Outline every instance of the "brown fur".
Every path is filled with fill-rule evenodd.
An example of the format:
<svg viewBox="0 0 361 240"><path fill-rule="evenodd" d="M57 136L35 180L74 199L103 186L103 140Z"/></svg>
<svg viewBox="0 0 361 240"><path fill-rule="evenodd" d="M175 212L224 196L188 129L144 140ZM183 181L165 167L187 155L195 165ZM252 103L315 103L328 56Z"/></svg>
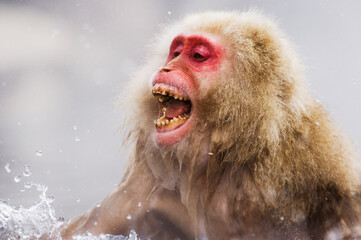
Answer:
<svg viewBox="0 0 361 240"><path fill-rule="evenodd" d="M158 202L161 194L170 191L180 198L179 205L185 206L189 225L176 224L185 238L232 239L327 239L333 236L337 239L360 238L360 195L358 159L352 146L332 122L320 104L312 98L304 87L301 63L287 40L271 21L256 13L217 13L211 12L189 16L184 20L169 27L152 46L147 63L133 76L134 80L126 89L133 90L127 97L132 104L134 129L129 136L136 142L136 152L121 186L126 186L129 179L137 173L137 168L148 169L152 188L147 190L147 201L153 197ZM153 123L158 113L157 105L146 82L158 67L164 64L172 38L181 32L210 34L217 36L226 43L227 61L222 65L222 69L212 77L218 81L200 92L197 101L197 122L189 135L170 148L158 148L152 139ZM167 197L160 201L166 205ZM150 236L147 232L139 232L145 235ZM157 196L157 191L163 192Z"/></svg>

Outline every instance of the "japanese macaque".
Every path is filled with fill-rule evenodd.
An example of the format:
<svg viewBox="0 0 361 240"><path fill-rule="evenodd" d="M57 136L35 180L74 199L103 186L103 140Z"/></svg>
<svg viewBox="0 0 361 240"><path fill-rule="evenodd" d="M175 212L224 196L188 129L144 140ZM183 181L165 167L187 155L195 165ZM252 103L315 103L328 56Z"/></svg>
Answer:
<svg viewBox="0 0 361 240"><path fill-rule="evenodd" d="M129 113L134 127L130 133L129 140L134 142L135 150L122 181L116 190L99 205L84 215L73 220L64 227L62 234L65 239L76 233L102 233L127 235L131 229L147 238L156 239L352 239L360 239L360 175L357 155L352 145L330 120L324 109L307 91L303 82L302 66L288 41L272 21L254 12L239 13L209 12L190 16L166 29L150 48L146 63L133 77L122 96L122 102L131 108Z"/></svg>

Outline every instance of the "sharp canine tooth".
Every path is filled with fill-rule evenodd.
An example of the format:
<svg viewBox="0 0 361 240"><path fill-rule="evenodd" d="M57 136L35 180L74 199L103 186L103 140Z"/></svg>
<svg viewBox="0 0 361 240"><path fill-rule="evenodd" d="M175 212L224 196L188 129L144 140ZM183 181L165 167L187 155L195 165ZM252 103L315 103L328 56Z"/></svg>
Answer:
<svg viewBox="0 0 361 240"><path fill-rule="evenodd" d="M171 90L169 93L169 96L173 96L173 92Z"/></svg>
<svg viewBox="0 0 361 240"><path fill-rule="evenodd" d="M165 125L165 121L163 121L161 123L163 127Z"/></svg>
<svg viewBox="0 0 361 240"><path fill-rule="evenodd" d="M154 120L154 124L157 124L157 122L158 121Z"/></svg>
<svg viewBox="0 0 361 240"><path fill-rule="evenodd" d="M178 99L178 95L176 93L174 96L175 99Z"/></svg>
<svg viewBox="0 0 361 240"><path fill-rule="evenodd" d="M159 128L161 125L160 121L156 121L158 122L156 123Z"/></svg>
<svg viewBox="0 0 361 240"><path fill-rule="evenodd" d="M167 125L168 123L169 125L169 120L168 119L165 121Z"/></svg>

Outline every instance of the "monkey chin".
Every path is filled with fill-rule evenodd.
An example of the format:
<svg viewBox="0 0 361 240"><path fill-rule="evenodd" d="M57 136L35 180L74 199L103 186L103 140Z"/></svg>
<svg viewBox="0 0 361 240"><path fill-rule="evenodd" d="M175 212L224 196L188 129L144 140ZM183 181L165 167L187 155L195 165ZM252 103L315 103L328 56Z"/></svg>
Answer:
<svg viewBox="0 0 361 240"><path fill-rule="evenodd" d="M190 130L192 122L194 118L192 103L188 94L180 87L172 85L162 82L155 82L153 88L153 93L154 97L158 99L158 103L159 111L157 120L154 120L155 128L155 140L158 146L163 146L165 147L170 146L178 142L187 135Z"/></svg>

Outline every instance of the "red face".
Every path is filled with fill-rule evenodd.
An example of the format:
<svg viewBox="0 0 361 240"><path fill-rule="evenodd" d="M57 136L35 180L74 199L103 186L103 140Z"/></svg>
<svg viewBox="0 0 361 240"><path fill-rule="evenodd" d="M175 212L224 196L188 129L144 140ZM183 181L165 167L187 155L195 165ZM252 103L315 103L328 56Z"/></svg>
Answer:
<svg viewBox="0 0 361 240"><path fill-rule="evenodd" d="M193 121L196 119L197 107L197 97L201 89L204 89L211 84L214 75L219 69L221 65L224 50L222 44L218 41L204 35L186 35L182 34L175 37L171 44L168 58L165 64L160 71L156 74L152 83L153 87L153 95L159 100L159 110L158 119L154 121L156 130L155 137L157 144L161 146L170 146L177 142L187 135L191 129Z"/></svg>

